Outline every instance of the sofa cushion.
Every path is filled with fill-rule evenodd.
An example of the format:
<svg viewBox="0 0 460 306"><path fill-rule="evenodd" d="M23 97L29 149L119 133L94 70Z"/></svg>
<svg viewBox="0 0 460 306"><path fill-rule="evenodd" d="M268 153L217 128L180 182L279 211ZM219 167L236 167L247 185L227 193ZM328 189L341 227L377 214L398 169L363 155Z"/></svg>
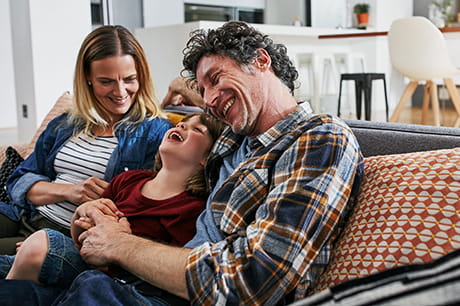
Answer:
<svg viewBox="0 0 460 306"><path fill-rule="evenodd" d="M365 159L365 176L357 202L348 222L332 253L331 262L319 281L317 291L351 279L364 276L397 266L413 263L429 262L460 247L460 148L441 150L369 157Z"/></svg>
<svg viewBox="0 0 460 306"><path fill-rule="evenodd" d="M59 115L70 109L72 105L73 97L69 92L64 92L58 99L47 114L33 136L26 153L24 157L25 158L33 152L36 142L38 138L45 129L49 122Z"/></svg>
<svg viewBox="0 0 460 306"><path fill-rule="evenodd" d="M9 199L6 190L6 182L11 173L12 173L23 160L20 154L12 147L8 147L5 153L6 157L0 168L0 201L7 203L9 203Z"/></svg>

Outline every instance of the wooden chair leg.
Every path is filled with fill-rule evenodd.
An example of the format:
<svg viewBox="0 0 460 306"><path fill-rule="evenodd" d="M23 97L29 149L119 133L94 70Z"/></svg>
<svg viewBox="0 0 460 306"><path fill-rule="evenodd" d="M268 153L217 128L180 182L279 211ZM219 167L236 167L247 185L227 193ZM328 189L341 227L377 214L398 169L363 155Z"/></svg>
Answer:
<svg viewBox="0 0 460 306"><path fill-rule="evenodd" d="M415 91L418 84L418 82L416 81L411 81L406 87L397 106L392 115L389 121L392 122L397 122L403 109L404 108L407 101L411 98Z"/></svg>
<svg viewBox="0 0 460 306"><path fill-rule="evenodd" d="M434 125L436 126L440 126L440 112L438 94L437 85L435 82L429 81L432 83L430 87L432 88L430 89L431 95L431 101L434 118Z"/></svg>
<svg viewBox="0 0 460 306"><path fill-rule="evenodd" d="M457 117L458 117L454 125L455 127L459 127L460 125L460 96L456 87L452 79L447 77L444 81L449 94L451 98L453 104L457 113Z"/></svg>
<svg viewBox="0 0 460 306"><path fill-rule="evenodd" d="M459 116L456 120L455 125L454 123L454 127L460 127L460 118Z"/></svg>
<svg viewBox="0 0 460 306"><path fill-rule="evenodd" d="M431 81L427 81L424 87L424 91L422 108L421 123L425 125L427 121L427 115L429 111L430 96L430 92L432 84L432 82Z"/></svg>

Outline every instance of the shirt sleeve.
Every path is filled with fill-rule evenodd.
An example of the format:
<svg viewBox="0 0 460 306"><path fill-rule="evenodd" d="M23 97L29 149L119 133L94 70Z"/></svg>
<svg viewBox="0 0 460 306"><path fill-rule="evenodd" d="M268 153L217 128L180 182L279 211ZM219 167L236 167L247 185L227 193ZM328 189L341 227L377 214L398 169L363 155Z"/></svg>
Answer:
<svg viewBox="0 0 460 306"><path fill-rule="evenodd" d="M54 167L52 165L47 159L49 159L50 151L55 147L57 135L56 130L59 125L61 125L67 119L65 114L55 118L48 124L46 128L38 138L33 152L12 172L7 181L6 187L13 204L21 210L24 211L32 211L36 208L33 203L27 200L26 194L33 185L39 181L44 181L49 182L55 179Z"/></svg>
<svg viewBox="0 0 460 306"><path fill-rule="evenodd" d="M360 150L356 139L347 126L332 122L319 124L300 133L296 131L285 137L260 159L256 166L246 169L242 168L231 189L233 194L241 198L240 202L244 203L236 213L229 204L217 203L215 207L223 206L223 216L218 226L226 235L226 239L216 243L206 243L192 250L188 258L186 275L189 295L193 304L213 304L217 303L250 305L257 304L275 304L288 294L293 294L298 298L303 297L310 284L306 276L323 248L330 246L331 238L337 230L339 222L350 202L350 198L357 190L363 168ZM250 205L252 198L264 198L258 205ZM293 139L288 145L283 145ZM234 228L231 232L227 228Z"/></svg>

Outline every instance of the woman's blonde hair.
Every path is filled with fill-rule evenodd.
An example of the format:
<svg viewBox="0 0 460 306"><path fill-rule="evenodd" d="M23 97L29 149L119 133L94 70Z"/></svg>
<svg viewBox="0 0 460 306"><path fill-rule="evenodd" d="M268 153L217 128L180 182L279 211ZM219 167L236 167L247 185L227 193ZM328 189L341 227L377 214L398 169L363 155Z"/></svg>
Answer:
<svg viewBox="0 0 460 306"><path fill-rule="evenodd" d="M209 114L205 113L194 113L185 116L180 122L186 122L191 118L195 116L199 116L200 122L206 126L208 130L212 142L210 150L221 134L225 128L225 124L223 122ZM209 194L209 191L207 187L205 178L204 167L202 167L199 171L187 179L185 184L184 189L194 196L199 198L206 199ZM161 169L162 165L161 159L158 151L155 157L154 167L153 171L157 172Z"/></svg>
<svg viewBox="0 0 460 306"><path fill-rule="evenodd" d="M75 134L86 133L91 132L94 127L109 127L109 122L104 118L105 110L97 101L90 84L87 79L90 74L91 63L95 61L114 56L125 55L131 55L134 59L139 88L131 107L119 122L117 122L115 128L125 124L130 125L137 124L147 117L154 118L158 116L163 116L159 108L147 60L143 49L139 42L129 30L122 26L118 25L110 26L100 26L93 30L84 40L79 51L76 63L74 79L74 108L70 111L69 118L70 122L77 127Z"/></svg>

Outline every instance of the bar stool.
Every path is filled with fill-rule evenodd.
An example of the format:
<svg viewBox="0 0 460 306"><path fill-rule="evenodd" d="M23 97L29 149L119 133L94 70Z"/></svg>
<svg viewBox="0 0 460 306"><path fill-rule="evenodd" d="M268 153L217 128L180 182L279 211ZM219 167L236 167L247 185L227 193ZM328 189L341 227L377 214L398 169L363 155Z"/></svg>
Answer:
<svg viewBox="0 0 460 306"><path fill-rule="evenodd" d="M340 117L341 98L342 86L342 81L347 81L351 80L355 82L356 109L357 120L361 119L362 97L363 92L364 94L365 116L365 120L371 120L371 106L372 86L372 82L379 79L383 80L384 92L385 97L386 115L386 119L388 122L388 112L389 114L387 95L385 75L384 73L343 73L341 75L339 91L338 104L338 116Z"/></svg>
<svg viewBox="0 0 460 306"><path fill-rule="evenodd" d="M338 94L336 90L339 79L339 74L337 70L335 58L333 54L308 52L309 53L301 53L297 54L297 64L299 72L305 81L303 85L297 90L296 94L303 96L309 99L314 112L319 113L321 112L321 98L326 97L334 97Z"/></svg>

